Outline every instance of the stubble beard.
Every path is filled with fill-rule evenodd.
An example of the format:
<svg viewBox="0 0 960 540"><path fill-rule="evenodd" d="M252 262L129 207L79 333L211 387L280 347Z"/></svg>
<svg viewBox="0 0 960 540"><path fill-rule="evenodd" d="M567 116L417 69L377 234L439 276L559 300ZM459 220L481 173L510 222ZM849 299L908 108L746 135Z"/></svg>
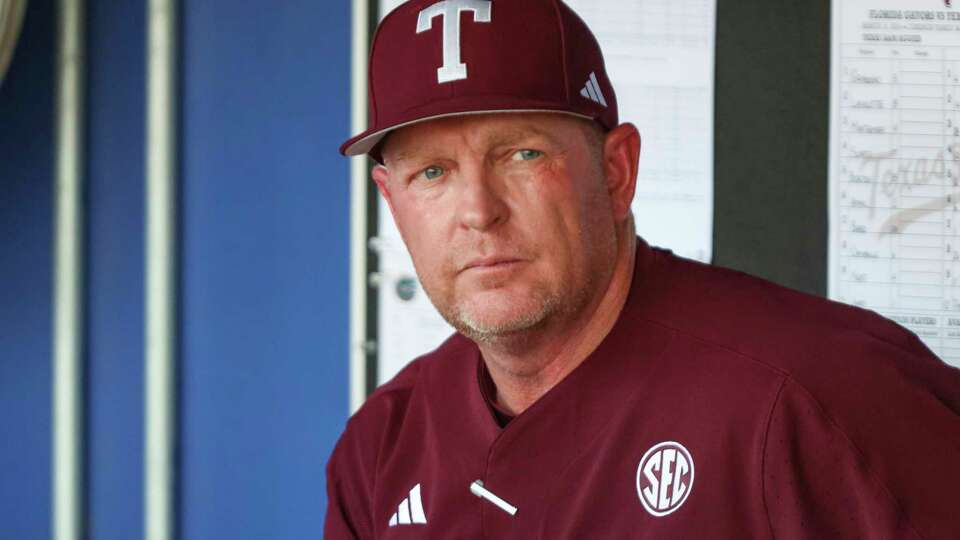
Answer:
<svg viewBox="0 0 960 540"><path fill-rule="evenodd" d="M567 290L562 286L555 291L540 290L531 292L527 301L531 307L513 316L488 320L476 313L477 307L468 305L468 301L441 300L425 288L429 298L442 317L460 333L479 344L505 344L523 339L557 319L575 316L585 307L589 300L589 292L594 284L588 273L582 286Z"/></svg>

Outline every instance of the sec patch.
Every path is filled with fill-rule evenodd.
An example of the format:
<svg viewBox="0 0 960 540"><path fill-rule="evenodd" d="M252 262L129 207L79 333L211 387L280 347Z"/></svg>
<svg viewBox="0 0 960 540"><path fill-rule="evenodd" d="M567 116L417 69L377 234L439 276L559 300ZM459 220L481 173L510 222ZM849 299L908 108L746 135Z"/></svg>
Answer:
<svg viewBox="0 0 960 540"><path fill-rule="evenodd" d="M639 498L646 511L656 517L666 516L676 511L686 502L693 488L695 472L694 462L691 454L682 444L672 441L658 443L645 453L638 466L636 476L636 485Z"/></svg>

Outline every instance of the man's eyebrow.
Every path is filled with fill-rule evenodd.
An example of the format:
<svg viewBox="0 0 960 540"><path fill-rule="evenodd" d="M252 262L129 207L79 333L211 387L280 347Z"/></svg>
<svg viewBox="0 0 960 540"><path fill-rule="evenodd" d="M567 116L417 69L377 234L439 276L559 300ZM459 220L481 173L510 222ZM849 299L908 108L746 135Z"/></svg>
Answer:
<svg viewBox="0 0 960 540"><path fill-rule="evenodd" d="M561 144L561 139L554 134L534 124L530 124L503 130L496 130L487 135L484 140L485 145L489 148L514 144L520 141L531 138L542 138L555 145ZM429 161L429 156L439 154L442 148L437 148L425 146L416 146L411 149L398 151L390 157L390 161L397 164L412 162Z"/></svg>
<svg viewBox="0 0 960 540"><path fill-rule="evenodd" d="M489 147L514 143L526 139L537 137L545 139L552 144L559 144L560 140L553 134L546 130L542 129L535 125L531 124L491 134L486 141Z"/></svg>
<svg viewBox="0 0 960 540"><path fill-rule="evenodd" d="M425 157L435 152L431 148L419 147L415 147L413 150L399 151L395 154L391 155L390 161L396 163L404 163L409 162L424 161L429 159Z"/></svg>

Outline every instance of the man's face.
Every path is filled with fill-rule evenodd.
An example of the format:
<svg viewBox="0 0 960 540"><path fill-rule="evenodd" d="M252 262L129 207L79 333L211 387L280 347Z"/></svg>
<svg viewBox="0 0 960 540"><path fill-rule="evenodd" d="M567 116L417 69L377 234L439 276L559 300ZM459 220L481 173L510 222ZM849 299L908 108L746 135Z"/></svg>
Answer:
<svg viewBox="0 0 960 540"><path fill-rule="evenodd" d="M616 255L615 222L600 155L602 141L586 122L559 114L530 114L506 113L444 119L404 128L392 134L383 150L385 166L374 169L374 178L388 202L399 230L411 254L422 285L441 315L462 333L478 341L489 341L548 324L574 320L608 282Z"/></svg>

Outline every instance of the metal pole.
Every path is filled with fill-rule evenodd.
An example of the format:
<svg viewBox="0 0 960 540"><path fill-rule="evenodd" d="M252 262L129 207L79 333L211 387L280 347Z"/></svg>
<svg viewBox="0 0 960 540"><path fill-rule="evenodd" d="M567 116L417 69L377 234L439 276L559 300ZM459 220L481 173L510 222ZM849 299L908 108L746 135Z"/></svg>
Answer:
<svg viewBox="0 0 960 540"><path fill-rule="evenodd" d="M84 36L83 17L84 5L81 0L62 0L59 4L59 43L57 73L57 98L54 267L53 426L53 495L52 532L54 540L80 540L83 528L83 373L83 296L84 268L83 253L84 221L82 172L83 168Z"/></svg>
<svg viewBox="0 0 960 540"><path fill-rule="evenodd" d="M175 505L176 473L174 468L176 441L176 373L177 237L176 122L177 101L176 94L176 2L172 0L148 0L146 171L146 259L145 428L145 535L148 540L174 540L176 528Z"/></svg>
<svg viewBox="0 0 960 540"><path fill-rule="evenodd" d="M368 251L367 203L369 182L366 156L352 157L350 162L351 180L351 269L350 304L350 413L355 412L365 401L367 388L367 299L368 267L367 263ZM353 0L352 19L353 28L352 51L352 133L358 133L366 129L368 120L367 101L367 70L370 32L369 28L370 0Z"/></svg>

